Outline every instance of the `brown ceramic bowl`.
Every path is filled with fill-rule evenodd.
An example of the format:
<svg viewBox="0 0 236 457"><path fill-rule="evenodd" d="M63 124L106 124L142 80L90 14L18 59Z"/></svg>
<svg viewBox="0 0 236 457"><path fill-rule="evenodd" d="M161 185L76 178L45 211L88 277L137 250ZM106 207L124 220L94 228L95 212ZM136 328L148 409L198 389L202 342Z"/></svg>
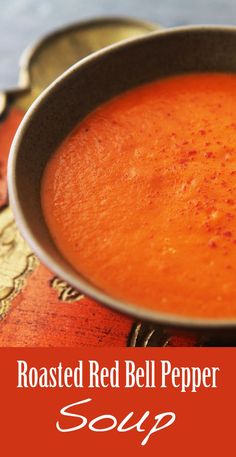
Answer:
<svg viewBox="0 0 236 457"><path fill-rule="evenodd" d="M10 201L20 231L33 250L45 265L60 277L85 294L104 304L142 320L146 320L172 328L222 333L234 331L236 327L236 320L202 319L151 311L117 299L105 293L76 271L63 257L53 242L44 220L40 202L40 187L43 170L50 156L59 144L78 122L97 106L116 95L139 84L165 76L185 72L208 71L225 71L236 72L236 27L194 26L165 30L110 46L86 58L72 67L59 78L35 101L25 117L14 139L9 159L8 178Z"/></svg>

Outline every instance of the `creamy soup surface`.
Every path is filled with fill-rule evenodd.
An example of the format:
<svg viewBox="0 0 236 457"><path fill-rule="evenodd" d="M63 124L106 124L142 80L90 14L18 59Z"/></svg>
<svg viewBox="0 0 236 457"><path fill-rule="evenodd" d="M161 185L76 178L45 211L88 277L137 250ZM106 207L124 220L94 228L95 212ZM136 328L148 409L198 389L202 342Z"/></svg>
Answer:
<svg viewBox="0 0 236 457"><path fill-rule="evenodd" d="M141 86L123 94L96 109L75 128L52 156L45 170L42 181L42 206L46 221L54 241L65 258L80 272L99 288L113 296L149 309L195 317L236 318L236 74L205 73L175 76Z"/></svg>

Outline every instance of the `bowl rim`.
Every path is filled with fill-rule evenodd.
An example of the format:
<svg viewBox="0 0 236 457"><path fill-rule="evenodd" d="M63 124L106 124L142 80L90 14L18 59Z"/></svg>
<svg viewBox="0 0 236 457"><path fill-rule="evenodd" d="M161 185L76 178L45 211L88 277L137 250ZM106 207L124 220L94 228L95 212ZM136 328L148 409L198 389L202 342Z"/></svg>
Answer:
<svg viewBox="0 0 236 457"><path fill-rule="evenodd" d="M193 25L189 26L174 27L167 29L159 29L146 35L130 38L108 46L89 55L73 65L61 75L52 82L36 99L28 110L17 130L10 149L7 171L8 190L10 203L17 225L23 237L40 260L44 264L54 273L87 296L102 304L107 306L112 309L140 320L167 327L172 328L201 331L214 331L230 329L235 329L236 325L236 318L232 319L212 318L204 318L172 313L168 313L154 310L128 302L122 299L116 298L105 292L100 290L98 286L84 282L82 278L76 276L78 272L72 276L60 266L41 244L40 240L36 238L23 214L16 184L16 164L23 137L31 121L31 117L36 111L41 109L41 104L66 79L75 72L79 71L82 67L108 53L112 53L121 48L126 48L130 44L151 41L159 36L168 35L176 36L183 34L195 32L219 32L232 33L236 34L236 26L214 25ZM56 248L63 260L67 261L57 247ZM88 282L90 278L85 278Z"/></svg>

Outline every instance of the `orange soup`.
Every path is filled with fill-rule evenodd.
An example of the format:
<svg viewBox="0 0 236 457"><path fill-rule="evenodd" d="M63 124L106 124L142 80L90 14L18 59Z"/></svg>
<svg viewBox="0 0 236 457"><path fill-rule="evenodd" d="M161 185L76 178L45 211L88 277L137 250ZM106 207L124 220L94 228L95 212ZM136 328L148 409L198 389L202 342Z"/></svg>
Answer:
<svg viewBox="0 0 236 457"><path fill-rule="evenodd" d="M236 318L236 75L220 73L202 73L165 78L129 91L101 106L93 112L76 127L52 156L46 168L42 182L42 205L45 218L53 239L63 255L80 272L99 288L116 297L145 308L183 315L216 318Z"/></svg>

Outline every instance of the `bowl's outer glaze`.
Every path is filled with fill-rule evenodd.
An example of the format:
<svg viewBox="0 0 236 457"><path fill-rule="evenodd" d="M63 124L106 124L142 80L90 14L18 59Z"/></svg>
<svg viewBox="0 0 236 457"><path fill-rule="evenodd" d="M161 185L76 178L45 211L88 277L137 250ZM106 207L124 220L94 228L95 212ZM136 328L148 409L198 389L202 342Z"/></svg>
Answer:
<svg viewBox="0 0 236 457"><path fill-rule="evenodd" d="M8 178L10 201L20 231L39 258L53 271L72 285L97 300L118 310L132 315L136 317L172 327L218 332L235 328L236 321L230 320L198 319L150 311L139 307L134 304L126 303L112 297L100 290L81 275L64 259L54 244L44 221L40 203L40 189L42 173L49 157L58 145L79 121L97 106L116 95L137 85L165 76L184 72L209 71L236 71L236 27L194 26L166 30L157 32L110 46L86 58L73 66L60 77L35 101L25 117L12 144L8 169Z"/></svg>

